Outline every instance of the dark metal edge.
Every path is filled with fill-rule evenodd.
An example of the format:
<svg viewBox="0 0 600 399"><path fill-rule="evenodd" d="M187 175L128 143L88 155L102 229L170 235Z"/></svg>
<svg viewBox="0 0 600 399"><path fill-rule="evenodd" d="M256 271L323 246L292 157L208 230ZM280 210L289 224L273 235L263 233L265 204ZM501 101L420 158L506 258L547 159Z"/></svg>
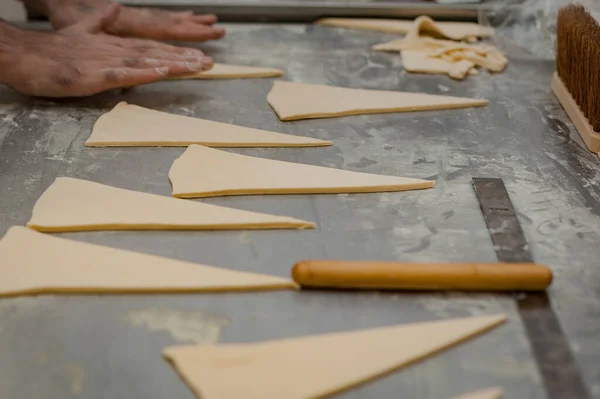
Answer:
<svg viewBox="0 0 600 399"><path fill-rule="evenodd" d="M516 302L537 365L542 377L548 399L591 399L581 375L579 369L550 300L546 292L523 294ZM532 262L533 258L503 180L496 178L472 178L473 186L499 260L506 262ZM500 231L497 226L503 223L506 229ZM514 253L510 253L509 245L514 245Z"/></svg>

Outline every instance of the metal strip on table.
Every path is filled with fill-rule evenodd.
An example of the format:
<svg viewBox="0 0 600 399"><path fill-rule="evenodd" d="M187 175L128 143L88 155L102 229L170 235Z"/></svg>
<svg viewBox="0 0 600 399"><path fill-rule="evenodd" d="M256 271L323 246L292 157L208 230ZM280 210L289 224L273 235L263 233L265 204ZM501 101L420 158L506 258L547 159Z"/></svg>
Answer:
<svg viewBox="0 0 600 399"><path fill-rule="evenodd" d="M535 359L544 381L548 399L586 399L590 398L568 343L546 292L531 292L517 299L517 304ZM533 257L511 200L502 179L496 178L473 178L473 185L499 261L504 262L533 262Z"/></svg>

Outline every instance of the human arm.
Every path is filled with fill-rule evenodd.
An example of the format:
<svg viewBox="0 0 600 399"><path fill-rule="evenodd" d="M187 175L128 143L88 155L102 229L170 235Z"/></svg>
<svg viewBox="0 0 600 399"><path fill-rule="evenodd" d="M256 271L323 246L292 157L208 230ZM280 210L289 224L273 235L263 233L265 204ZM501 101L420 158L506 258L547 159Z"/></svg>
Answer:
<svg viewBox="0 0 600 399"><path fill-rule="evenodd" d="M137 37L164 41L168 40L179 41L204 41L222 38L225 33L224 29L212 26L218 21L215 15L195 15L191 12L173 12L147 8L136 8L123 6L118 18L112 23L106 26L106 33L123 37ZM55 29L62 29L71 26L95 13L100 12L116 2L110 0L21 0L25 5L42 13L48 17Z"/></svg>
<svg viewBox="0 0 600 399"><path fill-rule="evenodd" d="M212 59L196 49L176 47L148 40L120 38L98 33L118 17L120 10L119 5L113 5L106 10L57 33L35 32L18 29L0 21L0 83L7 85L24 94L49 97L70 97L85 96L120 87L129 87L207 70L212 66Z"/></svg>

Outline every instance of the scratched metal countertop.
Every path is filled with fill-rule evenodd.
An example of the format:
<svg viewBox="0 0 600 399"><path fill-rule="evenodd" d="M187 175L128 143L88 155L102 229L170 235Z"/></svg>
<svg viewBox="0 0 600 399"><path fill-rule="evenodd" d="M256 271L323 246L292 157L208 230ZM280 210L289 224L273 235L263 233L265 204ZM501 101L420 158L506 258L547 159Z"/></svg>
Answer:
<svg viewBox="0 0 600 399"><path fill-rule="evenodd" d="M319 223L315 231L147 232L62 233L62 237L235 269L287 276L295 261L310 258L398 260L411 261L495 261L495 255L470 182L473 175L504 178L537 262L549 264L556 276L549 293L593 398L600 398L600 323L600 272L598 265L600 230L600 160L583 148L574 129L548 88L554 67L551 61L537 59L514 47L507 46L510 63L506 73L491 75L485 72L459 83L444 76L409 75L404 72L398 55L370 52L371 44L392 39L392 35L301 25L228 25L229 33L223 41L200 46L220 62L283 68L287 80L351 87L410 91L486 98L491 101L485 108L361 116L281 123L265 101L273 80L170 81L79 100L52 101L25 97L0 87L0 236L12 225L25 225L35 201L57 176L70 176L161 195L170 195L168 169L184 148L85 149L84 144L97 117L122 100L154 109L281 132L333 140L333 147L300 149L238 149L239 153L358 171L437 179L435 189L396 193L343 195L253 196L204 200L210 203L301 218ZM421 398L442 399L484 387L502 385L508 398L545 398L542 382L511 295L432 293L271 292L234 294L111 296L45 296L0 299L0 398L194 398L192 393L160 355L163 348L179 343L245 342L463 316L508 313L510 321L496 330L386 377L336 396L340 398Z"/></svg>

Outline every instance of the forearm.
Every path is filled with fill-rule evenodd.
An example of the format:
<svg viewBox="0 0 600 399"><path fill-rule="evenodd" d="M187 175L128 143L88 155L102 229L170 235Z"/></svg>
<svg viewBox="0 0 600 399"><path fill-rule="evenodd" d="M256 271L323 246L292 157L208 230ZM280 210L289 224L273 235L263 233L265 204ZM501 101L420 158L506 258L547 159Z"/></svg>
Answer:
<svg viewBox="0 0 600 399"><path fill-rule="evenodd" d="M15 52L18 51L17 46L19 31L18 29L11 26L1 19L0 20L0 84L6 84L14 59Z"/></svg>
<svg viewBox="0 0 600 399"><path fill-rule="evenodd" d="M51 0L18 0L20 1L29 9L43 13L47 16L50 6Z"/></svg>

